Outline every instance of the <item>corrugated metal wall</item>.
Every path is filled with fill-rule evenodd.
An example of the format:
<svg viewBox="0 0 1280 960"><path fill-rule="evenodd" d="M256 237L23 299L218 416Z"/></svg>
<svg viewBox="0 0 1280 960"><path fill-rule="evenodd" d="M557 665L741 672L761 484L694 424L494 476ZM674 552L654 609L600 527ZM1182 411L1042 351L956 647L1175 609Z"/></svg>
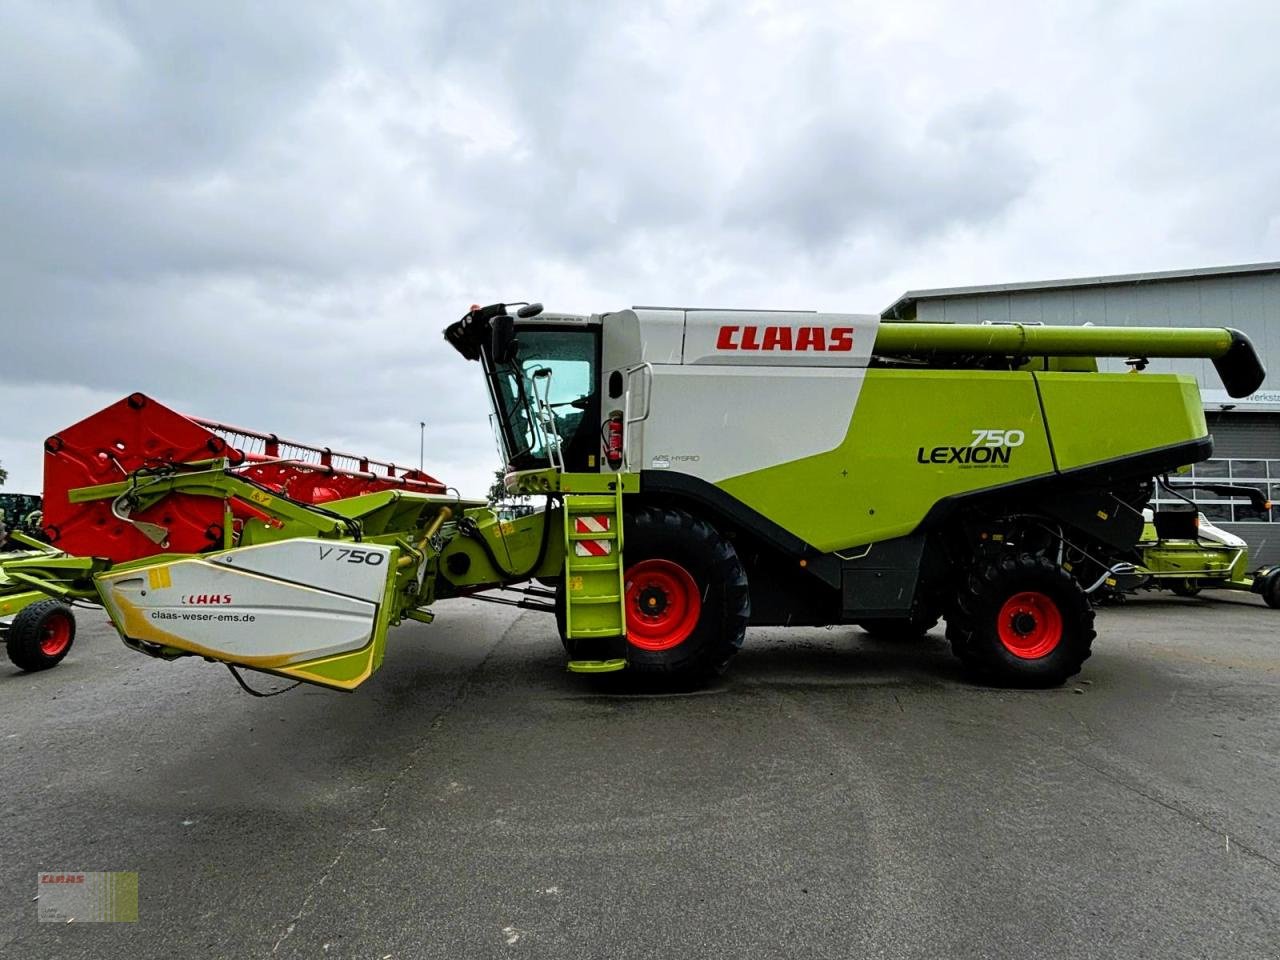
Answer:
<svg viewBox="0 0 1280 960"><path fill-rule="evenodd" d="M1206 417L1214 440L1213 460L1208 464L1196 466L1196 474L1210 473L1255 486L1264 487L1273 501L1280 504L1280 415L1263 413L1209 412ZM1249 543L1252 566L1280 563L1280 506L1271 510L1272 522L1227 523L1218 521L1219 526L1245 539Z"/></svg>
<svg viewBox="0 0 1280 960"><path fill-rule="evenodd" d="M1280 415L1262 413L1208 412L1206 417L1210 430L1214 437L1214 458L1248 458L1280 460Z"/></svg>

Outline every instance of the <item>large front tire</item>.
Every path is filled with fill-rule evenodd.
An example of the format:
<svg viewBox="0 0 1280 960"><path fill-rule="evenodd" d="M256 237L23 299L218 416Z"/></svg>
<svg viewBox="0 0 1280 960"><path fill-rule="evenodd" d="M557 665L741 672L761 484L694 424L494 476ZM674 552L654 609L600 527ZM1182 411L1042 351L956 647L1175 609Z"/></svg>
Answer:
<svg viewBox="0 0 1280 960"><path fill-rule="evenodd" d="M1079 584L1067 573L1044 557L1023 554L982 565L971 575L948 622L948 635L959 659L991 681L1002 686L1038 688L1058 686L1077 673L1090 655L1095 632L1093 608Z"/></svg>
<svg viewBox="0 0 1280 960"><path fill-rule="evenodd" d="M663 677L678 683L697 683L723 672L743 641L751 610L746 573L732 545L705 521L673 508L642 507L624 516L624 587L627 629L626 650L630 673ZM557 619L563 643L570 657L589 656L590 644L565 638L563 583L557 589Z"/></svg>

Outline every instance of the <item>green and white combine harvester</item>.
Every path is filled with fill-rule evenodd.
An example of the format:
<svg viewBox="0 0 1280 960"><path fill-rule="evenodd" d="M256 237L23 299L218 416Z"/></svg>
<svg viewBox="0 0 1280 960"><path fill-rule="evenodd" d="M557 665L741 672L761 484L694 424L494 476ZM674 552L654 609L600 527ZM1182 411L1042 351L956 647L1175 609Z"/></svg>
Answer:
<svg viewBox="0 0 1280 960"><path fill-rule="evenodd" d="M506 602L555 613L572 671L629 671L684 685L723 671L752 625L860 624L873 631L922 631L944 616L955 653L988 682L1029 686L1056 685L1079 670L1095 638L1090 594L1135 562L1153 478L1208 457L1212 448L1196 383L1188 376L1139 372L1145 357L1210 358L1232 396L1251 394L1265 374L1248 339L1234 330L926 324L841 314L639 308L592 316L545 313L539 304L471 308L444 336L487 380L511 492L545 498L543 510L504 520L485 502L458 498L430 476L173 412L138 393L47 439L44 533L61 555L28 557L4 565L9 580L57 599L100 602L128 647L161 658L193 656L340 689L356 688L382 663L388 628L407 619L429 622L439 600L516 589ZM1134 373L1098 372L1098 357L1131 358Z"/></svg>

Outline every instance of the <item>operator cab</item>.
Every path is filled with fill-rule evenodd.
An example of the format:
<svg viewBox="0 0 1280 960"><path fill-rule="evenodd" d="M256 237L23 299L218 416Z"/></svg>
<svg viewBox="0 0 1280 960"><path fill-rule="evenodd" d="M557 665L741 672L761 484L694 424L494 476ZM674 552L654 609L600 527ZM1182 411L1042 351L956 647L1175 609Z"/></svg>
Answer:
<svg viewBox="0 0 1280 960"><path fill-rule="evenodd" d="M506 312L506 305L476 308L445 330L445 338L468 359L479 359L485 371L493 413L494 430L509 472L555 467L571 472L598 472L600 457L600 322L576 315L544 314L537 304L521 306L514 317Z"/></svg>

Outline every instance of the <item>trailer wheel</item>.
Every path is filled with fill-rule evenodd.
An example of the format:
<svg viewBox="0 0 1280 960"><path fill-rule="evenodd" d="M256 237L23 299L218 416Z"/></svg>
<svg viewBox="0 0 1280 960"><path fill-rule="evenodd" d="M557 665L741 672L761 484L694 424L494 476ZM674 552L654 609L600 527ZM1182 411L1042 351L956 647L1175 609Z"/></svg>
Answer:
<svg viewBox="0 0 1280 960"><path fill-rule="evenodd" d="M948 635L959 659L999 685L1018 687L1047 687L1059 685L1078 672L1090 654L1094 633L1094 614L1087 595L1071 576L1044 557L1023 554L984 565L971 575L958 600L954 615L948 619Z"/></svg>
<svg viewBox="0 0 1280 960"><path fill-rule="evenodd" d="M9 628L6 643L7 655L13 664L23 671L38 671L56 666L68 653L74 641L76 625L72 609L60 601L49 599L31 604L17 614Z"/></svg>
<svg viewBox="0 0 1280 960"><path fill-rule="evenodd" d="M1190 579L1174 580L1170 588L1173 593L1180 597L1196 597L1201 591L1201 585Z"/></svg>

